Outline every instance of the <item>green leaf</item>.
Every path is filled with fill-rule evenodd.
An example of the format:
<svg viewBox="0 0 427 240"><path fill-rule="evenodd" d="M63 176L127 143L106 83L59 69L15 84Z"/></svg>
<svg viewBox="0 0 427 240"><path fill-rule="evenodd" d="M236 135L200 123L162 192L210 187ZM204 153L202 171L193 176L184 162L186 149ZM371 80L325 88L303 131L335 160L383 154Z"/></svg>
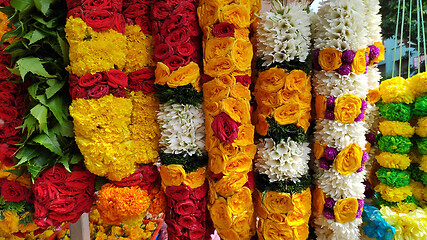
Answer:
<svg viewBox="0 0 427 240"><path fill-rule="evenodd" d="M22 11L32 6L33 4L33 0L11 0L10 2L11 6L17 10Z"/></svg>
<svg viewBox="0 0 427 240"><path fill-rule="evenodd" d="M62 52L62 56L64 63L64 65L69 65L69 46L67 42L62 39L58 33L57 34L58 42Z"/></svg>
<svg viewBox="0 0 427 240"><path fill-rule="evenodd" d="M66 81L60 81L54 78L55 79L49 79L47 82L47 83L50 87L46 89L46 97L49 99L55 94L64 86L65 82Z"/></svg>
<svg viewBox="0 0 427 240"><path fill-rule="evenodd" d="M37 94L38 89L40 82L37 82L33 84L28 87L28 91L31 97L35 99Z"/></svg>
<svg viewBox="0 0 427 240"><path fill-rule="evenodd" d="M70 167L69 169L70 154L68 154L70 153L66 154L60 158L61 159L57 162L63 164L64 166L67 170L67 171L71 172Z"/></svg>
<svg viewBox="0 0 427 240"><path fill-rule="evenodd" d="M37 119L31 115L29 114L24 118L23 125L23 130L27 129L27 137L28 137L36 130L37 126Z"/></svg>
<svg viewBox="0 0 427 240"><path fill-rule="evenodd" d="M34 217L32 213L29 213L19 220L19 224L24 224L22 225L26 226L30 223L33 222Z"/></svg>
<svg viewBox="0 0 427 240"><path fill-rule="evenodd" d="M33 179L36 178L36 177L40 171L41 171L43 167L34 165L28 164L28 171L31 175Z"/></svg>
<svg viewBox="0 0 427 240"><path fill-rule="evenodd" d="M36 147L27 145L27 146L23 148L17 152L16 157L17 158L19 159L19 162L15 165L16 167L21 165L27 162L37 156L39 153L38 154L39 149Z"/></svg>
<svg viewBox="0 0 427 240"><path fill-rule="evenodd" d="M49 152L47 151L39 151L39 155L28 162L27 166L28 172L32 175L33 179L37 176L40 171L45 167L48 167L50 162L52 161L52 157L51 157Z"/></svg>
<svg viewBox="0 0 427 240"><path fill-rule="evenodd" d="M70 163L72 164L76 164L83 160L84 159L82 155L80 154L74 154L71 159Z"/></svg>
<svg viewBox="0 0 427 240"><path fill-rule="evenodd" d="M28 72L44 77L49 78L54 76L49 74L44 68L40 59L35 57L26 57L18 60L16 63L19 69L22 79L23 77L24 79Z"/></svg>
<svg viewBox="0 0 427 240"><path fill-rule="evenodd" d="M36 29L36 30L31 31L23 37L29 40L30 40L29 45L30 45L37 42L42 39L46 37L46 36L43 32Z"/></svg>
<svg viewBox="0 0 427 240"><path fill-rule="evenodd" d="M64 119L66 118L66 114L64 112L68 107L60 96L55 96L47 101L46 104L47 105L49 109L53 114L60 124L62 124Z"/></svg>
<svg viewBox="0 0 427 240"><path fill-rule="evenodd" d="M53 128L48 131L51 131L53 133L66 137L74 137L73 123L70 121L64 121L61 123L56 124Z"/></svg>
<svg viewBox="0 0 427 240"><path fill-rule="evenodd" d="M37 143L38 143L43 146L50 150L52 152L60 156L63 156L63 153L60 145L55 134L47 134L43 133L38 135L32 140Z"/></svg>
<svg viewBox="0 0 427 240"><path fill-rule="evenodd" d="M47 11L48 11L50 6L53 2L53 0L34 0L35 5L38 10L42 12L46 17L47 15Z"/></svg>
<svg viewBox="0 0 427 240"><path fill-rule="evenodd" d="M47 117L48 109L47 107L42 105L43 104L39 104L35 106L30 110L31 115L36 118L39 124L39 130L42 131L47 127Z"/></svg>
<svg viewBox="0 0 427 240"><path fill-rule="evenodd" d="M40 94L36 96L35 99L39 101L41 104L46 105L47 105L47 99L45 95L46 94Z"/></svg>

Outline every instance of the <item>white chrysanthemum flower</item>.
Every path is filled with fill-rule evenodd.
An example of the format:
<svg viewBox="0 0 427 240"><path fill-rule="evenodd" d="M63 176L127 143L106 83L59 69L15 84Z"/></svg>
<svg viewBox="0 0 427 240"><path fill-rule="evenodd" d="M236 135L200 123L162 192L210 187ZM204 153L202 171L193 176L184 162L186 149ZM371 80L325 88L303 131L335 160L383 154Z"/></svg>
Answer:
<svg viewBox="0 0 427 240"><path fill-rule="evenodd" d="M365 169L367 173L369 173L371 170L373 166L375 160L375 156L379 154L379 149L377 147L373 146L370 151L369 154L369 158L367 162L365 164ZM368 175L368 174L365 176L365 180L367 179Z"/></svg>
<svg viewBox="0 0 427 240"><path fill-rule="evenodd" d="M296 182L297 180L308 172L308 165L310 150L308 143L298 143L288 138L288 140L283 140L277 144L270 138L268 138L261 141L258 145L258 150L255 162L256 169L260 173L268 175L271 182L275 181L290 180Z"/></svg>
<svg viewBox="0 0 427 240"><path fill-rule="evenodd" d="M366 12L366 27L368 43L371 45L375 42L383 40L382 39L381 33L381 29L380 25L382 20L380 15L379 13L380 9L380 5L379 0L364 0L364 2L366 6L367 11Z"/></svg>
<svg viewBox="0 0 427 240"><path fill-rule="evenodd" d="M356 96L361 98L365 98L368 93L369 89L368 83L368 79L365 74L358 75L352 72L348 75L342 75L334 71L327 72L323 70L319 71L315 71L315 74L313 80L314 91L318 94L329 96L337 96L345 94L352 94Z"/></svg>
<svg viewBox="0 0 427 240"><path fill-rule="evenodd" d="M364 123L365 128L370 129L378 129L379 119L379 109L376 105L371 103L367 103L367 108L365 114L365 119L363 123Z"/></svg>
<svg viewBox="0 0 427 240"><path fill-rule="evenodd" d="M332 219L328 219L322 215L320 215L315 218L313 222L315 225L315 232L318 240L360 240L360 231L359 227L362 223L362 219L358 218L351 222L343 223L336 222Z"/></svg>
<svg viewBox="0 0 427 240"><path fill-rule="evenodd" d="M347 146L353 143L358 144L364 151L366 142L365 138L365 134L367 130L364 126L364 124L362 121L358 122L354 122L349 124L345 124L332 120L325 119L321 119L316 121L314 136L315 141L325 144L331 147L337 148L338 152L342 150Z"/></svg>
<svg viewBox="0 0 427 240"><path fill-rule="evenodd" d="M328 170L322 170L316 173L316 185L318 185L327 196L331 197L336 200L344 198L352 198L363 199L364 195L365 187L363 183L366 173L366 169L358 173L353 173L349 175L343 175L338 172L332 167Z"/></svg>
<svg viewBox="0 0 427 240"><path fill-rule="evenodd" d="M187 155L201 154L204 149L205 144L204 121L204 113L201 107L196 107L191 105L177 104L172 104L170 105L160 105L160 109L158 113L158 120L161 130L160 146L165 153L171 153L178 154L183 153Z"/></svg>
<svg viewBox="0 0 427 240"><path fill-rule="evenodd" d="M372 66L368 66L368 70L366 75L368 80L369 89L372 89L379 88L379 82L381 81L382 77L380 72L378 68Z"/></svg>
<svg viewBox="0 0 427 240"><path fill-rule="evenodd" d="M309 15L301 3L293 3L284 7L280 6L283 11L275 12L268 12L262 13L260 17L261 19L257 28L257 34L258 38L257 47L257 55L261 57L262 55L263 66L268 66L274 63L281 63L287 61L297 60L304 63L309 53L310 41L310 22Z"/></svg>

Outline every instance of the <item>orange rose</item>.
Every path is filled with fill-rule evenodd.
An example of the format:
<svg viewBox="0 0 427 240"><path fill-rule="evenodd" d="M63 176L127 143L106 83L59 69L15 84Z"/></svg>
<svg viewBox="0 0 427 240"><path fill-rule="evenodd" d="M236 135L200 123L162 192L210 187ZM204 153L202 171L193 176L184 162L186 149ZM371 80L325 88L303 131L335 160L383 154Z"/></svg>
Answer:
<svg viewBox="0 0 427 240"><path fill-rule="evenodd" d="M301 115L301 111L299 103L293 102L281 106L280 108L275 109L273 115L276 122L281 125L284 125L296 123L299 119Z"/></svg>
<svg viewBox="0 0 427 240"><path fill-rule="evenodd" d="M166 165L161 165L160 169L160 173L162 181L163 184L168 187L169 186L179 186L184 180L186 176L185 170L184 169L181 165L176 164Z"/></svg>
<svg viewBox="0 0 427 240"><path fill-rule="evenodd" d="M253 50L251 42L249 40L237 39L234 44L234 45L232 49L232 57L236 65L236 68L241 71L246 71L244 70L250 69L253 56Z"/></svg>
<svg viewBox="0 0 427 240"><path fill-rule="evenodd" d="M324 157L324 152L327 147L326 145L323 145L319 142L315 142L313 148L314 155L316 159L320 159L320 158Z"/></svg>
<svg viewBox="0 0 427 240"><path fill-rule="evenodd" d="M263 203L267 209L270 213L276 213L285 214L292 210L293 208L292 201L291 197L289 193L282 193L274 191L269 191L263 195L264 198Z"/></svg>
<svg viewBox="0 0 427 240"><path fill-rule="evenodd" d="M317 216L323 213L325 202L325 198L322 189L317 186L316 185L313 192L312 211L313 215L316 216Z"/></svg>
<svg viewBox="0 0 427 240"><path fill-rule="evenodd" d="M229 157L236 155L239 151L239 150L236 144L232 143L227 143L223 142L219 144L219 149L221 152Z"/></svg>
<svg viewBox="0 0 427 240"><path fill-rule="evenodd" d="M217 230L219 235L221 238L222 239L226 239L224 240L231 239L238 239L240 238L238 233L235 230L231 229L227 229L225 230L218 230L220 231Z"/></svg>
<svg viewBox="0 0 427 240"><path fill-rule="evenodd" d="M226 114L230 116L230 118L239 123L245 124L246 123L250 123L250 112L249 114L250 109L249 102L244 100L231 98L226 98L222 100L222 111L226 113Z"/></svg>
<svg viewBox="0 0 427 240"><path fill-rule="evenodd" d="M317 118L318 119L323 119L325 115L327 99L326 98L324 95L316 95L315 100L315 107Z"/></svg>
<svg viewBox="0 0 427 240"><path fill-rule="evenodd" d="M305 215L296 208L293 209L295 210L290 211L287 215L287 216L286 220L288 225L293 227L294 226L302 225L303 224L308 223L308 222L310 215Z"/></svg>
<svg viewBox="0 0 427 240"><path fill-rule="evenodd" d="M344 198L346 199L342 199L338 200L334 206L334 210L335 220L338 222L342 223L346 223L352 221L356 218L358 207L359 206L358 201L356 198Z"/></svg>
<svg viewBox="0 0 427 240"><path fill-rule="evenodd" d="M353 123L356 117L358 117L361 112L361 108L362 104L361 99L351 94L347 94L337 98L335 105L334 112L335 118L338 122L345 123Z"/></svg>
<svg viewBox="0 0 427 240"><path fill-rule="evenodd" d="M260 73L259 74L257 82L256 91L258 87L259 88L268 92L276 92L280 90L284 85L288 74L285 69L274 67Z"/></svg>
<svg viewBox="0 0 427 240"><path fill-rule="evenodd" d="M235 69L235 64L233 60L230 56L220 56L222 57L217 57L213 58L208 61L204 61L204 68L205 74L206 74L212 77L217 77L225 75L232 73Z"/></svg>
<svg viewBox="0 0 427 240"><path fill-rule="evenodd" d="M199 80L200 78L200 70L198 64L194 63L195 62L191 62L187 65L179 68L171 73L167 81L168 86L172 88L175 88L179 86L184 86L193 83Z"/></svg>
<svg viewBox="0 0 427 240"><path fill-rule="evenodd" d="M220 143L220 141L217 137L212 134L208 135L207 133L206 135L205 146L207 151L209 152L213 150L211 149L217 148L217 147Z"/></svg>
<svg viewBox="0 0 427 240"><path fill-rule="evenodd" d="M356 73L357 74L364 74L366 69L366 62L365 53L365 49L360 49L355 52L355 56L353 61L351 65L352 72Z"/></svg>
<svg viewBox="0 0 427 240"><path fill-rule="evenodd" d="M228 160L228 157L217 148L215 148L208 152L209 158L209 163L208 161L209 167L209 168L214 174L218 174L224 171L225 171L226 164Z"/></svg>
<svg viewBox="0 0 427 240"><path fill-rule="evenodd" d="M193 189L201 186L205 183L206 177L206 170L203 166L203 168L198 168L198 170L194 172L192 172L186 175L186 177L184 181L184 183Z"/></svg>
<svg viewBox="0 0 427 240"><path fill-rule="evenodd" d="M269 126L268 122L267 121L263 115L258 115L258 121L255 127L256 127L256 132L261 135L264 136L266 136L268 132Z"/></svg>
<svg viewBox="0 0 427 240"><path fill-rule="evenodd" d="M215 184L215 189L218 194L222 196L227 197L232 196L233 194L244 186L248 180L247 174L245 173L233 173L233 174L225 176L217 182Z"/></svg>
<svg viewBox="0 0 427 240"><path fill-rule="evenodd" d="M207 40L205 45L204 52L204 57L206 61L208 61L213 58L216 57L224 56L231 52L232 49L235 41L235 39L231 37L225 37L221 38L212 38Z"/></svg>
<svg viewBox="0 0 427 240"><path fill-rule="evenodd" d="M256 214L256 216L257 216L262 219L266 219L269 213L268 212L264 205L262 203L262 199L263 197L261 192L257 189L255 189L254 192L254 206Z"/></svg>
<svg viewBox="0 0 427 240"><path fill-rule="evenodd" d="M234 3L226 6L221 9L221 12L219 17L219 21L221 22L225 22L233 24L236 28L248 28L250 24L250 10L247 6L235 4Z"/></svg>
<svg viewBox="0 0 427 240"><path fill-rule="evenodd" d="M208 195L209 199L209 203L212 204L215 202L218 197L218 195L215 190L215 188L214 181L208 178L209 189L209 193Z"/></svg>
<svg viewBox="0 0 427 240"><path fill-rule="evenodd" d="M361 167L361 164L363 153L362 149L356 144L354 143L349 145L338 154L334 161L333 166L335 170L341 174L345 175L349 175L351 174Z"/></svg>
<svg viewBox="0 0 427 240"><path fill-rule="evenodd" d="M305 91L309 83L309 78L304 71L300 70L292 70L286 78L285 88L289 90L290 91L296 91L301 93Z"/></svg>
<svg viewBox="0 0 427 240"><path fill-rule="evenodd" d="M265 240L273 240L290 239L294 239L293 231L292 230L289 225L283 223L279 223L269 219L266 219L263 224L263 234L262 234Z"/></svg>
<svg viewBox="0 0 427 240"><path fill-rule="evenodd" d="M304 215L310 215L311 213L311 204L312 198L310 188L308 188L300 193L296 193L292 195L292 202L294 206L294 209L296 209Z"/></svg>
<svg viewBox="0 0 427 240"><path fill-rule="evenodd" d="M209 210L211 217L212 220L215 226L215 228L220 229L227 229L231 227L232 225L232 215L225 199L221 197L220 197L215 200L215 201Z"/></svg>
<svg viewBox="0 0 427 240"><path fill-rule="evenodd" d="M216 0L212 0L214 1L204 1L204 3L200 5L197 12L200 26L205 26L214 24L219 18L219 9L223 6L222 1Z"/></svg>
<svg viewBox="0 0 427 240"><path fill-rule="evenodd" d="M227 86L217 79L215 79L203 84L203 86L204 104L212 102L217 102L223 99L228 96L230 91L230 87Z"/></svg>
<svg viewBox="0 0 427 240"><path fill-rule="evenodd" d="M305 129L305 133L306 132L310 125L310 122L309 121L311 117L311 113L308 111L306 112L304 112L300 118L299 118L297 123L296 124L297 126L302 128Z"/></svg>
<svg viewBox="0 0 427 240"><path fill-rule="evenodd" d="M248 211L244 213L239 215L234 219L232 229L233 230L238 233L249 236L249 233L251 229L250 223L253 213L254 212Z"/></svg>
<svg viewBox="0 0 427 240"><path fill-rule="evenodd" d="M280 100L282 100L279 95L278 93L273 93L265 91L261 89L255 91L254 95L255 97L256 103L257 101L258 106L260 106L264 105L273 108L277 107L280 105L284 103Z"/></svg>
<svg viewBox="0 0 427 240"><path fill-rule="evenodd" d="M241 152L247 155L248 156L250 156L248 157L252 159L254 158L257 151L257 146L253 144L249 144L251 145L241 146L240 148Z"/></svg>
<svg viewBox="0 0 427 240"><path fill-rule="evenodd" d="M252 198L251 191L248 187L243 187L243 188L239 190L233 195L227 199L227 202L230 209L233 214L237 215L243 213L243 212L251 209L252 207Z"/></svg>
<svg viewBox="0 0 427 240"><path fill-rule="evenodd" d="M380 53L378 57L370 61L377 63L384 60L385 49L382 43L383 42L375 42L374 45L380 49Z"/></svg>
<svg viewBox="0 0 427 240"><path fill-rule="evenodd" d="M230 87L234 87L232 86L236 85L236 81L235 77L234 77L231 75L227 75L219 77L219 80L226 85Z"/></svg>
<svg viewBox="0 0 427 240"><path fill-rule="evenodd" d="M226 164L225 170L222 172L226 175L228 175L237 172L241 172L246 173L250 171L252 167L252 159L247 156L247 155L242 153L238 153L237 155L229 159L228 160Z"/></svg>
<svg viewBox="0 0 427 240"><path fill-rule="evenodd" d="M280 103L281 104L289 102L296 101L297 95L299 95L295 92L290 91L285 88L282 88L278 93L278 98L281 98L278 100Z"/></svg>
<svg viewBox="0 0 427 240"><path fill-rule="evenodd" d="M236 84L233 88L232 86L230 93L230 97L237 98L235 99L240 99L248 101L251 99L251 94L249 88L248 88L244 86L239 83L240 84Z"/></svg>
<svg viewBox="0 0 427 240"><path fill-rule="evenodd" d="M161 62L157 62L157 66L155 72L155 81L154 83L159 85L163 85L167 83L169 78L170 72L170 70L168 66Z"/></svg>
<svg viewBox="0 0 427 240"><path fill-rule="evenodd" d="M273 213L269 213L267 218L279 223L287 223L286 220L286 215L284 214Z"/></svg>
<svg viewBox="0 0 427 240"><path fill-rule="evenodd" d="M374 103L378 102L381 98L381 93L378 88L374 89L370 89L368 95L367 94L367 99L369 103Z"/></svg>
<svg viewBox="0 0 427 240"><path fill-rule="evenodd" d="M308 113L311 109L311 105L312 95L310 91L305 91L301 93L296 95L297 96L297 100L302 107L300 108L305 109L306 109Z"/></svg>
<svg viewBox="0 0 427 240"><path fill-rule="evenodd" d="M339 68L342 64L342 59L341 61L342 53L342 52L333 48L325 48L327 49L320 50L318 60L319 64L323 70L327 71L327 72L335 70Z"/></svg>
<svg viewBox="0 0 427 240"><path fill-rule="evenodd" d="M220 106L221 108L220 102L211 102L209 103L204 103L203 105L203 109L206 115L207 114L211 116L214 117L220 113Z"/></svg>
<svg viewBox="0 0 427 240"><path fill-rule="evenodd" d="M239 127L238 137L234 140L234 143L238 146L243 146L251 144L255 143L254 142L254 126L251 124L244 124L240 126Z"/></svg>
<svg viewBox="0 0 427 240"><path fill-rule="evenodd" d="M295 238L293 239L298 240L304 240L308 239L309 233L309 227L310 226L302 224L304 225L300 225L292 227Z"/></svg>

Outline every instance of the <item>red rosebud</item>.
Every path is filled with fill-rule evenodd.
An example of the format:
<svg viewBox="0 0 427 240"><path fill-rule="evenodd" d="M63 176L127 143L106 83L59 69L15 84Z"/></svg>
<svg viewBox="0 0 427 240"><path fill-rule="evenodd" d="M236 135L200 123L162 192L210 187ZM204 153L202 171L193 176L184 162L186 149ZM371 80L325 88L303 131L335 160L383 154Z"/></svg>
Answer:
<svg viewBox="0 0 427 240"><path fill-rule="evenodd" d="M235 29L233 24L225 22L221 23L219 23L214 25L212 31L213 35L216 37L234 37L234 33Z"/></svg>
<svg viewBox="0 0 427 240"><path fill-rule="evenodd" d="M2 143L1 145L0 143L0 162L6 166L9 167L11 167L15 165L13 155L16 151L18 149L11 147L9 147L8 144L6 144Z"/></svg>
<svg viewBox="0 0 427 240"><path fill-rule="evenodd" d="M154 79L154 70L150 68L144 68L139 70L138 70L129 74L128 77L130 80L137 81L143 81L147 80Z"/></svg>
<svg viewBox="0 0 427 240"><path fill-rule="evenodd" d="M153 19L158 20L162 20L166 19L169 15L171 10L171 5L165 2L157 2L159 3L153 4L152 13Z"/></svg>
<svg viewBox="0 0 427 240"><path fill-rule="evenodd" d="M83 7L86 11L88 9L103 10L112 10L112 4L111 0L83 0Z"/></svg>
<svg viewBox="0 0 427 240"><path fill-rule="evenodd" d="M163 61L163 63L169 67L170 71L173 71L184 65L186 62L184 58L174 55L171 56Z"/></svg>
<svg viewBox="0 0 427 240"><path fill-rule="evenodd" d="M196 224L197 220L194 216L188 215L184 215L186 216L180 216L178 219L177 223L181 226L188 229L193 228Z"/></svg>
<svg viewBox="0 0 427 240"><path fill-rule="evenodd" d="M74 18L82 18L83 12L83 8L79 6L75 7L73 9L69 10L66 17L68 19L71 15Z"/></svg>
<svg viewBox="0 0 427 240"><path fill-rule="evenodd" d="M68 10L69 10L76 7L76 6L80 6L82 4L82 0L66 0Z"/></svg>
<svg viewBox="0 0 427 240"><path fill-rule="evenodd" d="M123 0L111 0L112 2L112 6L113 10L118 12L122 12L123 4Z"/></svg>
<svg viewBox="0 0 427 240"><path fill-rule="evenodd" d="M192 55L195 50L194 44L193 46L190 42L186 42L176 47L177 53L182 57L187 57Z"/></svg>
<svg viewBox="0 0 427 240"><path fill-rule="evenodd" d="M189 199L182 201L176 203L175 207L174 207L176 214L181 215L188 215L193 213L197 210L196 205L195 205L193 200Z"/></svg>
<svg viewBox="0 0 427 240"><path fill-rule="evenodd" d="M141 27L141 31L145 34L151 34L152 31L151 26L152 26L150 18L147 16L137 16L139 17L135 18L135 24L139 25Z"/></svg>
<svg viewBox="0 0 427 240"><path fill-rule="evenodd" d="M2 183L1 188L1 195L5 201L12 202L18 202L26 200L29 193L28 189L27 189L18 183L18 182L6 180Z"/></svg>
<svg viewBox="0 0 427 240"><path fill-rule="evenodd" d="M169 45L165 43L160 43L162 44L157 45L154 50L154 60L158 62L160 62L164 60L173 55L173 48Z"/></svg>
<svg viewBox="0 0 427 240"><path fill-rule="evenodd" d="M113 24L113 30L114 30L120 33L125 33L125 28L126 24L125 19L123 15L119 13L114 13Z"/></svg>
<svg viewBox="0 0 427 240"><path fill-rule="evenodd" d="M49 213L48 218L52 220L53 223L52 226L59 226L64 222L69 222L74 223L80 218L81 214L82 213L76 212L70 212L66 214L59 213L59 212L54 211Z"/></svg>
<svg viewBox="0 0 427 240"><path fill-rule="evenodd" d="M11 60L11 55L9 54L4 52L0 52L0 62L1 64L5 64L6 66L10 66ZM6 43L4 43L5 48L6 47ZM2 49L1 51L3 51Z"/></svg>
<svg viewBox="0 0 427 240"><path fill-rule="evenodd" d="M85 23L89 26L93 28L93 30L97 31L101 31L105 30L112 29L114 25L114 14L112 11L104 10L85 10L82 18Z"/></svg>
<svg viewBox="0 0 427 240"><path fill-rule="evenodd" d="M113 96L118 97L125 97L126 93L125 89L123 88L118 88L114 90L112 94Z"/></svg>
<svg viewBox="0 0 427 240"><path fill-rule="evenodd" d="M215 136L219 138L221 142L230 143L231 143L238 137L238 133L240 124L236 122L224 112L222 112L216 116L211 125L213 131Z"/></svg>
<svg viewBox="0 0 427 240"><path fill-rule="evenodd" d="M142 89L143 93L149 95L147 94L151 94L155 93L154 80L147 80L142 83Z"/></svg>
<svg viewBox="0 0 427 240"><path fill-rule="evenodd" d="M104 96L108 94L110 90L108 85L98 85L96 86L95 86L88 91L88 95L90 98L94 98L97 99Z"/></svg>
<svg viewBox="0 0 427 240"><path fill-rule="evenodd" d="M247 75L242 75L238 76L235 76L236 81L242 84L242 85L247 87L248 86L251 84L251 77Z"/></svg>
<svg viewBox="0 0 427 240"><path fill-rule="evenodd" d="M132 18L132 19L136 18L140 16L144 16L144 15L148 14L148 13L150 9L148 4L145 4L138 3L130 5L123 11L123 15L127 18Z"/></svg>
<svg viewBox="0 0 427 240"><path fill-rule="evenodd" d="M14 98L14 97L11 93L7 92L4 92L0 91L0 99L3 101L0 101L0 107L5 107L10 106L14 101L13 102Z"/></svg>
<svg viewBox="0 0 427 240"><path fill-rule="evenodd" d="M189 31L191 37L193 37L197 38L197 41L200 42L201 42L200 39L199 39L202 34L202 32L198 23L198 21L196 17L194 20L191 18L189 19L188 20L188 24L187 24Z"/></svg>
<svg viewBox="0 0 427 240"><path fill-rule="evenodd" d="M70 94L73 100L78 98L82 98L87 99L88 97L88 90L79 86L75 86L70 88Z"/></svg>
<svg viewBox="0 0 427 240"><path fill-rule="evenodd" d="M123 87L127 87L128 83L128 77L125 73L121 71L116 69L113 69L106 72L105 76L104 76L107 81L108 85L114 88Z"/></svg>
<svg viewBox="0 0 427 240"><path fill-rule="evenodd" d="M179 202L183 201L189 198L190 194L190 189L187 185L183 184L182 184L178 186L171 186L166 188L166 196L171 198Z"/></svg>
<svg viewBox="0 0 427 240"><path fill-rule="evenodd" d="M17 134L20 132L20 131L21 130L16 128L21 125L21 120L17 118L18 119L13 119L12 121L6 122L6 123L2 130L3 130L4 137L9 138L8 140L16 139L18 140L22 137Z"/></svg>
<svg viewBox="0 0 427 240"><path fill-rule="evenodd" d="M171 47L175 47L181 44L190 40L189 33L189 31L187 27L183 27L175 30L168 35L167 35L165 39L165 43L171 46Z"/></svg>
<svg viewBox="0 0 427 240"><path fill-rule="evenodd" d="M101 73L98 73L94 74L87 74L83 76L78 79L78 85L82 87L91 87L95 85L96 85L102 81L102 75Z"/></svg>

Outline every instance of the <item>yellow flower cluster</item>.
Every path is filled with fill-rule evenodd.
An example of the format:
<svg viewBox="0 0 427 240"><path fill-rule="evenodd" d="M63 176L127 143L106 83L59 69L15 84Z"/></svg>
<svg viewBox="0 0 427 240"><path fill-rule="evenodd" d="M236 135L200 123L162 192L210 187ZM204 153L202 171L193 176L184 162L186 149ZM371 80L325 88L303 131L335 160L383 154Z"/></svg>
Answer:
<svg viewBox="0 0 427 240"><path fill-rule="evenodd" d="M333 163L333 166L335 170L341 174L345 175L349 175L353 173L358 169L361 167L361 163L363 154L363 152L360 146L354 143L353 143L344 148L336 157Z"/></svg>
<svg viewBox="0 0 427 240"><path fill-rule="evenodd" d="M385 152L381 152L380 154L375 157L378 163L382 166L388 168L392 168L399 169L403 170L409 167L411 163L411 160L407 154L401 154Z"/></svg>
<svg viewBox="0 0 427 240"><path fill-rule="evenodd" d="M130 187L116 187L111 184L105 184L99 192L98 194L98 198L96 202L97 208L101 217L105 223L109 224L113 224L117 225L125 221L133 224L138 225L138 221L144 218L145 214L149 207L150 200L146 191L142 190L138 186Z"/></svg>
<svg viewBox="0 0 427 240"><path fill-rule="evenodd" d="M416 134L421 137L427 137L427 117L422 117L418 119L417 124L415 131Z"/></svg>
<svg viewBox="0 0 427 240"><path fill-rule="evenodd" d="M200 78L201 78L199 66L195 62L191 62L188 64L179 68L171 73L169 67L162 62L158 62L157 67L155 71L156 81L155 79L155 84L163 85L166 84L171 88L175 88L179 86L184 86L190 84L194 87L196 91L201 92L200 82Z"/></svg>
<svg viewBox="0 0 427 240"><path fill-rule="evenodd" d="M415 128L411 126L409 122L391 121L384 120L379 123L379 131L384 135L402 136L408 138L412 137L415 132Z"/></svg>
<svg viewBox="0 0 427 240"><path fill-rule="evenodd" d="M415 181L411 181L410 186L412 187L412 191L413 195L418 202L420 206L421 206L425 207L427 204L427 186L426 186L421 182Z"/></svg>
<svg viewBox="0 0 427 240"><path fill-rule="evenodd" d="M380 90L383 102L387 103L394 102L412 103L414 101L415 97L410 88L410 81L400 77L396 77L383 81L380 85L379 90Z"/></svg>
<svg viewBox="0 0 427 240"><path fill-rule="evenodd" d="M76 142L85 159L86 167L93 173L100 176L106 176L111 180L118 181L132 174L135 170L135 164L150 163L154 162L157 157L157 144L160 133L159 127L155 123L156 115L155 111L159 108L155 98L151 96L146 96L141 93L132 93L131 98L120 98L108 95L101 98L88 100L84 99L75 99L70 107L70 113L74 120L74 129L76 137Z"/></svg>
<svg viewBox="0 0 427 240"><path fill-rule="evenodd" d="M162 181L163 188L166 189L166 187L175 186L179 186L184 183L193 189L197 188L203 185L205 181L206 169L205 167L196 169L198 170L190 173L186 173L182 165L176 164L171 164L169 165L161 165L160 170L160 174Z"/></svg>
<svg viewBox="0 0 427 240"><path fill-rule="evenodd" d="M342 52L334 48L326 48L319 51L318 62L322 69L327 72L331 71L336 70L343 64L342 59ZM355 52L354 58L351 64L351 71L357 74L365 74L366 65L365 52L368 50L364 49L360 49Z"/></svg>
<svg viewBox="0 0 427 240"><path fill-rule="evenodd" d="M19 233L30 234L39 228L36 224L32 222L28 224L25 227L24 224L19 223L20 219L24 218L28 213L25 214L21 216L18 216L17 212L7 210L7 211L2 212L3 217L4 215L4 220L0 221L0 240L1 238L8 239L23 239L13 235L13 233Z"/></svg>
<svg viewBox="0 0 427 240"><path fill-rule="evenodd" d="M375 188L376 191L380 193L382 198L387 201L392 202L400 202L404 200L409 196L412 196L412 188L410 185L402 187L393 187L380 183Z"/></svg>
<svg viewBox="0 0 427 240"><path fill-rule="evenodd" d="M262 240L289 239L296 239L300 240L307 239L309 234L308 223L311 213L311 193L309 188L300 193L296 193L292 194L269 191L262 193L257 190L254 193L254 199L255 211L260 219L257 230L258 238Z"/></svg>
<svg viewBox="0 0 427 240"><path fill-rule="evenodd" d="M423 72L416 75L409 79L409 87L412 91L415 96L417 97L427 92L427 72Z"/></svg>
<svg viewBox="0 0 427 240"><path fill-rule="evenodd" d="M353 123L356 118L360 115L361 111L362 102L361 99L351 94L346 94L342 96L341 96L336 99L335 104L334 112L335 120L342 123Z"/></svg>
<svg viewBox="0 0 427 240"><path fill-rule="evenodd" d="M394 212L390 207L384 207L380 209L382 216L386 221L386 222L395 227L395 232L392 239L399 240L414 240L425 239L427 236L425 229L427 228L427 209L421 209L419 208L414 211L409 212L408 214L398 213Z"/></svg>
<svg viewBox="0 0 427 240"><path fill-rule="evenodd" d="M7 32L13 29L9 28L8 23L9 20L7 15L5 13L1 12L0 13L0 37L1 37ZM14 38L9 38L4 41L10 43L14 42Z"/></svg>
<svg viewBox="0 0 427 240"><path fill-rule="evenodd" d="M145 68L151 68L155 67L155 63L152 57L153 56L154 42L152 35L145 35L141 30L140 25L126 25L125 30L125 34L127 41L127 52L125 65L123 70L126 74Z"/></svg>
<svg viewBox="0 0 427 240"><path fill-rule="evenodd" d="M266 118L274 117L275 121L280 125L294 124L306 130L308 129L310 116L311 102L311 87L310 78L304 71L298 70L293 70L290 72L284 69L274 67L260 73L255 87L254 95L257 102L257 108L254 114L255 124L257 133L264 136L266 135L269 127Z"/></svg>

